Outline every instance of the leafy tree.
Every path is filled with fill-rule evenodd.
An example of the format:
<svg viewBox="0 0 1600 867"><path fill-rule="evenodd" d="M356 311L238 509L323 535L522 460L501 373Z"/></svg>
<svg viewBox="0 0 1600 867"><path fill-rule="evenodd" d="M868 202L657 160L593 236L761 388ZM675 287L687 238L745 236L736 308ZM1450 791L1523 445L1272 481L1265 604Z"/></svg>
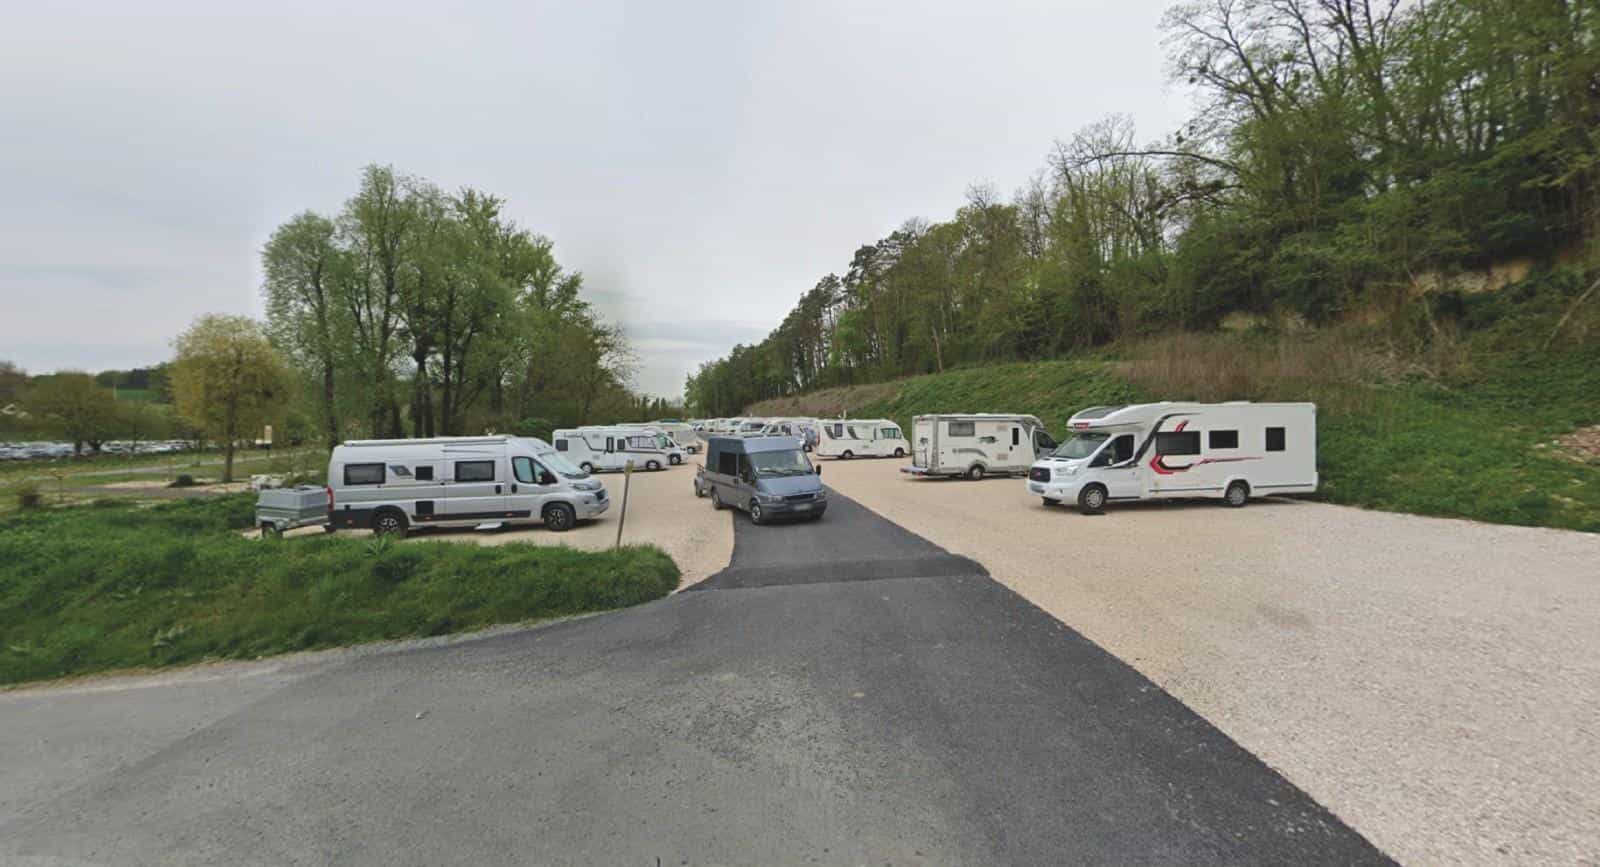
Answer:
<svg viewBox="0 0 1600 867"><path fill-rule="evenodd" d="M176 355L171 372L177 411L198 429L222 443L225 451L223 482L231 482L236 442L271 422L288 395L291 375L281 355L270 344L258 323L246 317L210 315L200 317L174 343Z"/></svg>
<svg viewBox="0 0 1600 867"><path fill-rule="evenodd" d="M26 391L26 407L35 422L71 441L77 454L86 444L91 450L98 451L102 443L114 436L117 425L117 405L111 390L96 383L93 377L84 372L62 372L35 377Z"/></svg>

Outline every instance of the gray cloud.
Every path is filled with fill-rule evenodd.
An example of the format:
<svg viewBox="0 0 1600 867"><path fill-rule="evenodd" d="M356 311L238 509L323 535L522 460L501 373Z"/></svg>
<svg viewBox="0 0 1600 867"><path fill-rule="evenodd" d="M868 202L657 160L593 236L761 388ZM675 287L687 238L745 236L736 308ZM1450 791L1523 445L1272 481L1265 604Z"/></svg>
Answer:
<svg viewBox="0 0 1600 867"><path fill-rule="evenodd" d="M1132 112L1150 138L1176 125L1184 106L1165 89L1156 23L1165 0L1063 3L728 3L500 2L449 10L416 1L337 9L311 1L246 8L207 3L47 4L9 10L0 40L0 314L0 354L35 370L148 363L167 357L171 338L200 312L259 313L257 253L273 227L306 207L331 212L350 194L362 164L383 161L451 188L470 184L503 196L519 222L553 239L562 262L585 273L595 304L635 336L643 365L636 382L649 391L676 395L688 370L739 342L757 341L822 274L844 268L856 245L886 234L910 216L948 217L974 180L1014 189L1041 165L1052 141L1111 112Z"/></svg>

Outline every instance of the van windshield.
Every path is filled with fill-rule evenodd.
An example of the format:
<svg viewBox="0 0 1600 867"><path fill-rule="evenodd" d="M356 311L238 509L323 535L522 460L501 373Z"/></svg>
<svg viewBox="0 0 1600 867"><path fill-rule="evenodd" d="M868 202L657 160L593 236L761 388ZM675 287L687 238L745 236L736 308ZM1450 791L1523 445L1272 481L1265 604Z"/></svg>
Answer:
<svg viewBox="0 0 1600 867"><path fill-rule="evenodd" d="M814 472L811 464L801 451L797 450L755 452L748 455L749 460L757 475L763 477L808 475Z"/></svg>
<svg viewBox="0 0 1600 867"><path fill-rule="evenodd" d="M536 455L541 463L564 477L575 479L585 479L589 475L554 449L537 451Z"/></svg>
<svg viewBox="0 0 1600 867"><path fill-rule="evenodd" d="M1079 433L1060 445L1052 453L1052 457L1074 459L1086 458L1092 455L1099 446L1109 438L1109 434L1101 433Z"/></svg>

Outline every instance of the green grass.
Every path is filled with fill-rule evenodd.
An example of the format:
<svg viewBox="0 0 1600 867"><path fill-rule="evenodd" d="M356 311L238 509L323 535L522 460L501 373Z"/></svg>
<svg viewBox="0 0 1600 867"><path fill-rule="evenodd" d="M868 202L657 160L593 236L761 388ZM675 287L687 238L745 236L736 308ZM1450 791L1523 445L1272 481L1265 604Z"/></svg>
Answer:
<svg viewBox="0 0 1600 867"><path fill-rule="evenodd" d="M115 669L164 666L217 658L240 658L394 638L435 635L485 626L622 607L662 597L677 586L679 572L669 557L651 546L597 552L519 544L491 546L446 542L385 543L342 535L254 541L236 532L251 523L254 497L245 495L140 507L112 501L76 507L23 512L0 522L0 683L14 683Z"/></svg>

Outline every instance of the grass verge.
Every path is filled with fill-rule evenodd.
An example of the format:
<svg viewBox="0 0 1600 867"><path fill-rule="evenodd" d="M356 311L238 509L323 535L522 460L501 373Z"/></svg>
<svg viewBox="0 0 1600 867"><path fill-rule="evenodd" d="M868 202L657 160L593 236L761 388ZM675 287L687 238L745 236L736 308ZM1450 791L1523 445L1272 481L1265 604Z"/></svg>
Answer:
<svg viewBox="0 0 1600 867"><path fill-rule="evenodd" d="M397 545L343 535L255 542L236 532L250 524L254 497L245 495L140 507L107 501L79 507L23 512L0 523L0 683L9 684L113 669L167 666L214 658L242 658L396 638L435 635L485 626L623 607L666 596L677 585L679 573L669 556L650 546L600 552L515 544L491 546L443 542Z"/></svg>

